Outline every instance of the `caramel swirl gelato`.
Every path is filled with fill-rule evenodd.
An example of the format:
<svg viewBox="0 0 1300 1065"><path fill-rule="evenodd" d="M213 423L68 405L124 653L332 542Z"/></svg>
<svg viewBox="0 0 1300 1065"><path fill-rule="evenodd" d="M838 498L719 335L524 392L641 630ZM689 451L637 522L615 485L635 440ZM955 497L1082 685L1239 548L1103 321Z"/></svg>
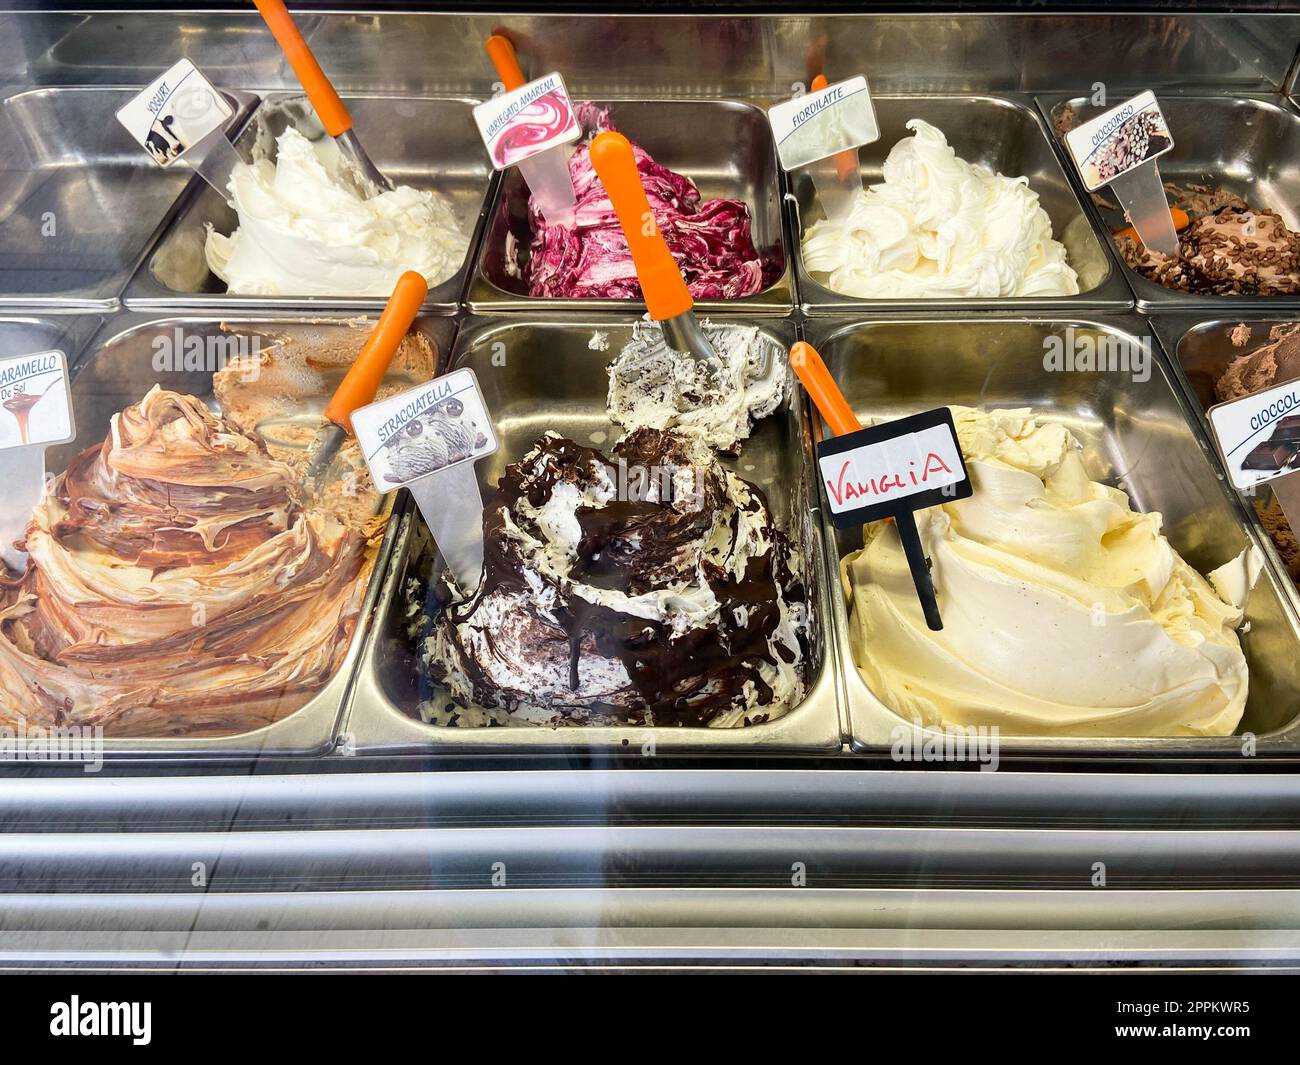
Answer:
<svg viewBox="0 0 1300 1065"><path fill-rule="evenodd" d="M238 733L270 724L302 706L338 669L356 625L373 556L366 537L375 530L341 521L339 509L316 507L303 499L300 478L259 439L197 399L154 387L140 402L115 415L104 443L82 451L48 487L25 530L26 570L0 580L0 724L102 726L108 738Z"/></svg>

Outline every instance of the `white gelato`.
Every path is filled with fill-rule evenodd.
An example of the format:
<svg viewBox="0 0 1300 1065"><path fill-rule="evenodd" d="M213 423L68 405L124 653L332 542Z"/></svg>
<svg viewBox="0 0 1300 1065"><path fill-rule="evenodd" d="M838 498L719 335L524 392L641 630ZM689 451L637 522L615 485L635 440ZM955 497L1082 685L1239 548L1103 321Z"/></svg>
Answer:
<svg viewBox="0 0 1300 1065"><path fill-rule="evenodd" d="M261 155L251 164L238 165L228 186L240 225L228 238L209 227L205 251L209 267L235 294L284 295L388 296L402 272L415 269L432 287L455 275L468 251L468 237L462 232L449 202L433 192L404 186L366 198L352 177L334 140L325 137L314 144L291 126L278 138L275 162Z"/></svg>
<svg viewBox="0 0 1300 1065"><path fill-rule="evenodd" d="M1219 598L1211 584L1184 561L1161 534L1161 515L1134 513L1124 492L1089 479L1077 439L1063 425L1038 420L1027 410L981 411L952 407L973 483L973 497L916 513L921 539L930 560L944 628L933 633L925 623L894 524L868 526L866 547L842 560L842 577L851 605L851 648L862 677L882 701L904 717L929 725L995 725L1006 735L1143 736L1229 735L1241 719L1247 696L1248 669L1236 632L1243 612Z"/></svg>
<svg viewBox="0 0 1300 1065"><path fill-rule="evenodd" d="M818 221L806 231L801 245L806 270L838 293L868 299L995 297L1069 295L1079 291L1076 273L1067 263L1065 247L1053 238L1051 221L1025 178L1007 177L958 158L941 131L917 118L906 123L914 135L895 144L883 165L884 182L862 190L846 218Z"/></svg>
<svg viewBox="0 0 1300 1065"><path fill-rule="evenodd" d="M632 338L608 368L610 380L607 404L611 417L628 429L639 427L676 430L715 449L733 454L750 434L753 422L772 414L783 400L785 376L782 348L752 326L700 323L720 361L698 361L667 347L660 326L646 317L634 325Z"/></svg>

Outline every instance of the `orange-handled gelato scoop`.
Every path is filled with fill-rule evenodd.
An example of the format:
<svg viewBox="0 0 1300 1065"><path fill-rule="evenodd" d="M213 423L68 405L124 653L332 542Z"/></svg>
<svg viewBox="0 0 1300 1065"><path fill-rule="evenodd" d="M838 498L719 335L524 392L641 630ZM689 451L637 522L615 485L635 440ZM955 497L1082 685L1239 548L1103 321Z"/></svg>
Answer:
<svg viewBox="0 0 1300 1065"><path fill-rule="evenodd" d="M799 341L790 350L790 364L833 434L837 436L854 432L862 428L861 424L834 381L819 353L807 342Z"/></svg>
<svg viewBox="0 0 1300 1065"><path fill-rule="evenodd" d="M513 91L526 83L526 79L518 62L514 46L508 38L500 34L494 34L487 39L486 50L506 91Z"/></svg>
<svg viewBox="0 0 1300 1065"><path fill-rule="evenodd" d="M327 133L336 140L369 181L379 188L391 190L394 185L374 164L353 132L351 115L305 41L289 13L283 0L253 0L288 61Z"/></svg>
<svg viewBox="0 0 1300 1065"><path fill-rule="evenodd" d="M607 130L596 136L590 148L590 159L611 201L624 233L651 318L659 322L692 311L693 300L678 266L659 230L641 182L631 144L622 134Z"/></svg>
<svg viewBox="0 0 1300 1065"><path fill-rule="evenodd" d="M314 484L320 481L346 437L352 432L351 416L354 411L374 401L381 383L397 351L408 332L427 295L428 287L424 277L416 271L407 271L401 275L379 319L355 361L334 393L324 411L325 424L314 442L309 467L309 477Z"/></svg>
<svg viewBox="0 0 1300 1065"><path fill-rule="evenodd" d="M859 167L858 156L856 150L847 150L836 153L833 158L835 169L840 180L846 180L850 175L857 174ZM824 74L818 74L812 81L810 88L813 92L819 91L828 87L829 83Z"/></svg>
<svg viewBox="0 0 1300 1065"><path fill-rule="evenodd" d="M810 344L801 341L792 346L789 357L791 365L833 434L840 436L860 430L862 426L831 376L819 354ZM910 510L901 510L893 517L927 625L931 630L940 631L943 626L928 562L913 514Z"/></svg>

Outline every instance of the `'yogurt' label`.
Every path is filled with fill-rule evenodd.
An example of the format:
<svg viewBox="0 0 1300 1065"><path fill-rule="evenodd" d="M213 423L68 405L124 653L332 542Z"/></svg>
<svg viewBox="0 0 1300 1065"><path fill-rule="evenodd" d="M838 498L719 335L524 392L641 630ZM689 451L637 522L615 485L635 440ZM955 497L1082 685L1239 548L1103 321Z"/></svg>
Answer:
<svg viewBox="0 0 1300 1065"><path fill-rule="evenodd" d="M117 112L118 120L159 166L168 167L183 155L187 150L224 125L234 112L223 96L188 59L181 59Z"/></svg>

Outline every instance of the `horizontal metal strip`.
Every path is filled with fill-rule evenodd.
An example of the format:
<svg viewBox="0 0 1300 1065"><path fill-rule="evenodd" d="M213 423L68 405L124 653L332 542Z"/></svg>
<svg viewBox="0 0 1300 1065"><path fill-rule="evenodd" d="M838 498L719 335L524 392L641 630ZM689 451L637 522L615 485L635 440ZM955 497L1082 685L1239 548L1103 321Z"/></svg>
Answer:
<svg viewBox="0 0 1300 1065"><path fill-rule="evenodd" d="M135 933L228 933L234 937L250 932L513 929L536 928L744 928L1136 931L1209 930L1266 933L1300 930L1300 890L1129 891L1105 889L1071 890L750 889L595 889L484 889L480 890L166 894L101 894L7 895L0 910L0 953L9 947L15 935L42 932L120 936L124 948L135 944Z"/></svg>
<svg viewBox="0 0 1300 1065"><path fill-rule="evenodd" d="M663 770L490 771L409 773L385 772L250 776L0 778L0 833L180 829L211 831L360 826L397 827L429 824L695 822L872 824L1069 825L1080 827L1120 824L1269 827L1300 826L1300 774L1121 774L733 769Z"/></svg>
<svg viewBox="0 0 1300 1065"><path fill-rule="evenodd" d="M0 892L396 889L582 886L817 887L907 886L1088 888L1103 877L1109 887L1300 887L1300 831L1141 831L749 826L591 827L587 826L291 831L250 833L0 834Z"/></svg>

